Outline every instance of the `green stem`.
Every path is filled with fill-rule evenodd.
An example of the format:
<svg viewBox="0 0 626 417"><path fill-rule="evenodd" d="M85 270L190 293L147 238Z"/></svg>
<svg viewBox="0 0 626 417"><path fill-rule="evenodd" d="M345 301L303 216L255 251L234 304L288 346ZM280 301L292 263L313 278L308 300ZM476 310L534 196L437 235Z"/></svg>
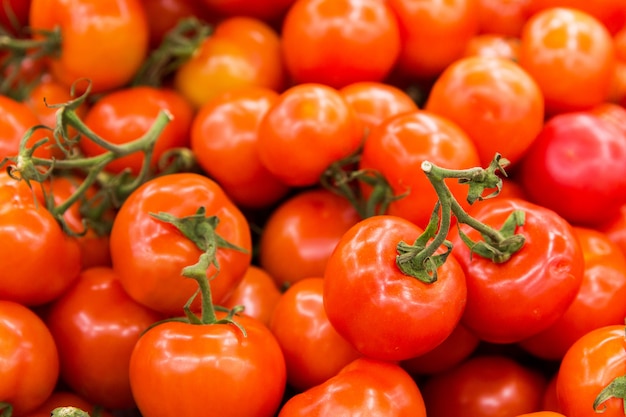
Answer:
<svg viewBox="0 0 626 417"><path fill-rule="evenodd" d="M78 408L74 407L59 407L54 409L51 413L51 417L90 417L88 413Z"/></svg>
<svg viewBox="0 0 626 417"><path fill-rule="evenodd" d="M10 403L4 402L0 402L0 417L12 417L13 409L12 405Z"/></svg>
<svg viewBox="0 0 626 417"><path fill-rule="evenodd" d="M593 404L593 408L596 413L602 413L606 410L606 405L602 406L605 402L611 398L616 398L622 400L622 407L626 415L626 374L615 378L611 383L602 390L596 398Z"/></svg>

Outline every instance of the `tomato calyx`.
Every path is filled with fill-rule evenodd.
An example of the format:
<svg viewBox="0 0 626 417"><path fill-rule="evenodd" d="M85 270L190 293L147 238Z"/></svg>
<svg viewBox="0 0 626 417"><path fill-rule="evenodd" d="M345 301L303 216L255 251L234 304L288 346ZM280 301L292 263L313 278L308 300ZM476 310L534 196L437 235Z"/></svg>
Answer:
<svg viewBox="0 0 626 417"><path fill-rule="evenodd" d="M51 417L90 417L89 413L75 407L67 406L65 407L59 407L54 409L51 413Z"/></svg>
<svg viewBox="0 0 626 417"><path fill-rule="evenodd" d="M184 236L195 244L202 252L196 264L183 268L182 275L195 280L198 284L198 290L187 302L183 308L186 316L186 321L192 324L202 325L219 324L233 324L246 336L246 330L232 318L243 310L243 306L235 306L232 310L227 310L227 316L217 319L216 311L221 309L213 304L210 285L210 281L218 275L220 268L216 254L219 248L241 251L246 253L246 250L227 241L215 232L219 221L217 216L207 216L205 207L199 207L195 214L180 218L165 212L149 213L153 218L172 225L178 229ZM200 318L192 311L190 307L198 293L202 298ZM211 266L215 266L215 272L209 277L207 272Z"/></svg>
<svg viewBox="0 0 626 417"><path fill-rule="evenodd" d="M12 416L13 408L11 404L9 403L4 402L0 402L0 417L10 417Z"/></svg>
<svg viewBox="0 0 626 417"><path fill-rule="evenodd" d="M505 168L509 161L497 154L486 169L479 167L462 170L444 169L425 160L422 164L422 169L435 189L438 199L428 224L422 233L412 245L402 241L397 244L396 264L403 273L414 277L425 283L434 283L437 279L437 270L445 261L452 249L452 243L446 239L450 228L452 214L457 218L457 227L461 224L466 224L479 232L485 240L477 242L473 241L459 229L462 240L470 248L471 252L497 263L505 262L524 245L525 239L523 235L515 233L517 227L524 224L524 213L520 211L512 212L500 230L493 229L470 216L458 203L445 183L445 179L456 178L460 183L469 184L468 201L471 205L476 201L494 197L498 195L502 187L502 179L498 174L506 176ZM487 189L496 189L492 193L482 196ZM442 246L446 248L444 253L436 253Z"/></svg>
<svg viewBox="0 0 626 417"><path fill-rule="evenodd" d="M617 398L623 400L623 407L626 414L626 374L621 376L617 377L606 386L598 395L595 400L593 405L594 409L597 413L602 413L606 411L606 404L603 408L602 406L604 402L611 398Z"/></svg>

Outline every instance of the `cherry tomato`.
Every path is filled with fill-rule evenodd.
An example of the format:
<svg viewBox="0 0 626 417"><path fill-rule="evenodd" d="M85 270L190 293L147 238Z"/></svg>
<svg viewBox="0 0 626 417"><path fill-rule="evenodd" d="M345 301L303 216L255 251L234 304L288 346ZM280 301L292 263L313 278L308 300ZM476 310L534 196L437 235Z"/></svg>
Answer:
<svg viewBox="0 0 626 417"><path fill-rule="evenodd" d="M612 123L620 130L626 135L626 108L618 104L609 102L604 102L597 106L596 106L589 110L589 112L602 118Z"/></svg>
<svg viewBox="0 0 626 417"><path fill-rule="evenodd" d="M196 214L199 207L204 207L208 216L218 216L219 222L214 232L243 251L219 247L216 254L216 260L220 268L218 276L210 282L214 303L219 304L226 300L243 277L251 261L251 237L248 222L241 212L228 198L219 185L207 177L193 173L180 173L157 177L143 184L128 197L115 217L110 238L112 264L124 288L133 299L152 309L165 314L178 316L183 313L183 307L197 289L196 282L182 276L182 269L197 263L202 251L173 225L155 218L149 214L164 212L179 218ZM207 276L213 276L216 270L212 264L207 272ZM200 301L197 297L191 308L198 309Z"/></svg>
<svg viewBox="0 0 626 417"><path fill-rule="evenodd" d="M0 7L0 26L11 33L18 35L23 35L23 28L28 25L28 20L31 4L31 0L8 0L2 2L2 7Z"/></svg>
<svg viewBox="0 0 626 417"><path fill-rule="evenodd" d="M96 405L90 402L81 396L71 391L63 391L57 390L52 393L44 403L35 410L24 415L21 417L50 417L52 410L58 407L63 407L70 406L78 408L86 412L90 413L91 416L106 417L113 417L113 414L103 410Z"/></svg>
<svg viewBox="0 0 626 417"><path fill-rule="evenodd" d="M401 47L400 31L397 20L387 3L376 0L297 0L288 11L283 22L281 34L283 55L287 69L292 79L297 83L320 83L336 88L341 88L351 83L363 81L382 81L392 70L400 53Z"/></svg>
<svg viewBox="0 0 626 417"><path fill-rule="evenodd" d="M258 247L259 264L272 276L279 288L292 284L303 278L323 275L328 259L342 235L360 219L356 209L344 198L322 188L315 188L297 193L284 201L271 212L263 228Z"/></svg>
<svg viewBox="0 0 626 417"><path fill-rule="evenodd" d="M127 84L138 70L147 55L149 38L149 30L146 15L140 0L32 0L29 21L31 29L35 31L46 30L50 31L58 27L61 33L61 44L59 53L50 57L50 69L53 75L68 87L81 78L91 79L93 93L119 88Z"/></svg>
<svg viewBox="0 0 626 417"><path fill-rule="evenodd" d="M296 0L265 0L261 2L242 0L199 0L206 6L208 6L208 10L213 13L224 16L249 16L269 22L274 22L281 19L295 1Z"/></svg>
<svg viewBox="0 0 626 417"><path fill-rule="evenodd" d="M558 412L546 411L537 411L535 412L522 414L515 417L568 417Z"/></svg>
<svg viewBox="0 0 626 417"><path fill-rule="evenodd" d="M542 403L541 409L543 410L560 413L560 407L558 401L556 389L558 376L558 372L551 375L543 394Z"/></svg>
<svg viewBox="0 0 626 417"><path fill-rule="evenodd" d="M44 403L54 390L59 374L59 362L56 344L50 332L40 317L24 305L3 298L0 302L0 369L2 373L0 380L0 396L1 402L10 404L14 410L12 415L19 416L31 412Z"/></svg>
<svg viewBox="0 0 626 417"><path fill-rule="evenodd" d="M568 350L561 362L557 379L557 396L561 410L567 417L583 417L599 415L594 408L594 402L599 393L615 378L626 375L626 341L624 324L601 327L590 332L577 340ZM603 416L610 417L623 416L624 412L623 400L619 398L609 398L597 407Z"/></svg>
<svg viewBox="0 0 626 417"><path fill-rule="evenodd" d="M389 205L388 214L405 218L424 228L428 222L437 199L435 191L421 168L422 161L426 160L448 169L465 169L480 165L478 153L473 142L457 124L446 118L425 110L418 110L386 119L381 125L371 131L365 141L359 165L360 169L377 171L387 180L395 195L404 197L394 201ZM465 209L470 205L466 202L467 187L455 181L447 181L448 186L453 194ZM370 187L363 183L364 194L369 195Z"/></svg>
<svg viewBox="0 0 626 417"><path fill-rule="evenodd" d="M469 359L458 366L439 374L435 374L422 384L422 389L428 417L496 417L514 416L539 410L542 395L546 382L544 377L539 373L525 366L506 356L494 355L479 355Z"/></svg>
<svg viewBox="0 0 626 417"><path fill-rule="evenodd" d="M613 242L619 246L622 251L622 253L626 254L626 204L621 207L618 217L612 220L600 227L600 230L604 232L609 238Z"/></svg>
<svg viewBox="0 0 626 417"><path fill-rule="evenodd" d="M530 13L536 13L550 8L559 7L566 7L582 11L591 15L603 23L612 34L623 28L626 23L626 8L621 0L596 0L591 2L583 0L530 0L529 5Z"/></svg>
<svg viewBox="0 0 626 417"><path fill-rule="evenodd" d="M471 207L468 214L478 221L498 230L514 210L522 210L525 214L524 225L516 227L515 233L523 235L526 243L505 262L498 263L471 252L467 245L460 239L457 227L451 230L449 237L454 246L452 252L461 265L465 273L468 290L467 302L462 321L465 326L483 340L494 343L511 343L520 341L540 332L556 322L575 298L583 278L583 253L571 225L556 213L546 208L521 199L496 197ZM474 243L482 240L479 232L462 224L460 228Z"/></svg>
<svg viewBox="0 0 626 417"><path fill-rule="evenodd" d="M586 109L605 101L609 93L615 65L615 55L611 35L602 23L589 14L576 9L560 8L548 8L532 16L525 25L521 37L519 63L538 84L543 94L547 113L552 114Z"/></svg>
<svg viewBox="0 0 626 417"><path fill-rule="evenodd" d="M356 113L350 105L336 89L322 84L308 83L294 86L282 93L263 118L259 127L258 150L261 161L266 168L283 182L291 186L310 186L316 184L329 165L356 152L363 141L363 129Z"/></svg>
<svg viewBox="0 0 626 417"><path fill-rule="evenodd" d="M519 56L519 38L487 33L489 34L479 34L471 38L467 44L462 57L478 56L509 59L513 61L517 61Z"/></svg>
<svg viewBox="0 0 626 417"><path fill-rule="evenodd" d="M278 410L285 388L286 373L283 355L276 340L266 326L251 317L239 316L233 319L246 329L247 336L243 335L240 329L232 324L197 325L178 322L166 322L151 328L139 339L132 353L129 372L132 391L142 417L169 417L177 415L195 416L201 409L203 415L220 417L239 416L273 417Z"/></svg>
<svg viewBox="0 0 626 417"><path fill-rule="evenodd" d="M149 43L151 48L155 48L159 46L168 32L175 27L183 19L192 17L196 17L206 21L210 21L211 16L205 8L201 0L141 0L148 21L149 33Z"/></svg>
<svg viewBox="0 0 626 417"><path fill-rule="evenodd" d="M453 331L460 319L465 307L467 291L464 274L455 257L450 255L438 271L438 278L435 282L427 283L404 273L396 263L398 242L412 244L423 231L413 223L397 216L379 215L364 219L352 227L342 236L328 261L324 274L324 305L328 318L339 334L348 340L363 355L377 359L397 361L411 358L428 352L444 341Z"/></svg>
<svg viewBox="0 0 626 417"><path fill-rule="evenodd" d="M521 34L523 26L530 15L530 4L532 0L478 0L479 26L479 32L485 34L503 35L505 36L516 37Z"/></svg>
<svg viewBox="0 0 626 417"><path fill-rule="evenodd" d="M6 157L12 157L17 156L20 148L20 144L24 136L30 128L40 124L40 122L35 113L25 104L6 96L0 95L0 162ZM49 142L38 147L33 156L44 158L50 158L52 155L51 145L53 142L51 132L41 129L36 129L27 140L26 144L28 148L32 147L34 143L45 139Z"/></svg>
<svg viewBox="0 0 626 417"><path fill-rule="evenodd" d="M480 157L481 166L488 166L497 152L514 164L522 157L541 130L544 120L544 112L543 95L538 85L528 73L518 65L510 60L478 56L459 59L445 70L433 85L425 109L447 118L456 123L468 134L475 144Z"/></svg>
<svg viewBox="0 0 626 417"><path fill-rule="evenodd" d="M578 225L595 226L616 217L622 204L626 203L626 135L618 129L615 124L587 112L574 112L555 116L548 120L520 164L519 181L530 200L553 210L569 221Z"/></svg>
<svg viewBox="0 0 626 417"><path fill-rule="evenodd" d="M276 203L287 194L290 188L268 171L260 160L258 149L259 136L258 132L261 120L278 98L278 92L265 88L257 87L225 92L217 95L198 109L191 128L190 145L200 167L221 185L234 202L241 206L252 208L266 207Z"/></svg>
<svg viewBox="0 0 626 417"><path fill-rule="evenodd" d="M426 417L422 395L414 380L397 364L383 361L377 361L370 358L358 358L343 368L338 374L321 384L311 388L288 399L279 412L278 417L284 417L309 416L313 417L347 415L397 416Z"/></svg>

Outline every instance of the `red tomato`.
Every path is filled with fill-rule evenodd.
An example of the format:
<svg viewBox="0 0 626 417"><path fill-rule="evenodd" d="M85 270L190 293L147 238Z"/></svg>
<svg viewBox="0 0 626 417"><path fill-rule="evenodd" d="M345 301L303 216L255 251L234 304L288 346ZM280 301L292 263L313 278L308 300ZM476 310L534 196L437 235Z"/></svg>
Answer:
<svg viewBox="0 0 626 417"><path fill-rule="evenodd" d="M626 108L618 104L608 102L604 102L597 106L596 106L589 110L589 112L602 118L612 123L620 130L626 135Z"/></svg>
<svg viewBox="0 0 626 417"><path fill-rule="evenodd" d="M515 62L519 57L519 38L488 33L473 36L467 44L462 57L478 56L509 59Z"/></svg>
<svg viewBox="0 0 626 417"><path fill-rule="evenodd" d="M397 364L365 358L359 358L344 367L338 374L321 384L288 399L279 412L278 417L292 417L301 416L314 417L348 415L360 415L409 417L426 417L423 400L419 389L411 377Z"/></svg>
<svg viewBox="0 0 626 417"><path fill-rule="evenodd" d="M141 0L148 21L150 45L152 49L159 46L168 32L175 27L182 19L194 17L207 21L212 17L207 11L202 3L202 0Z"/></svg>
<svg viewBox="0 0 626 417"><path fill-rule="evenodd" d="M531 13L536 13L554 7L567 7L585 12L593 16L604 24L611 33L615 33L626 24L626 9L622 0L596 0L592 1L578 0L530 0L529 5Z"/></svg>
<svg viewBox="0 0 626 417"><path fill-rule="evenodd" d="M402 39L402 46L397 65L400 71L408 76L426 79L435 78L449 65L461 56L467 42L478 32L479 24L479 14L476 0L452 0L444 2L436 1L421 1L417 3L411 0L391 0L387 2L396 14L400 27Z"/></svg>
<svg viewBox="0 0 626 417"><path fill-rule="evenodd" d="M266 0L262 1L234 0L201 0L206 7L207 5L210 12L225 16L248 16L263 20L270 22L280 19L296 0Z"/></svg>
<svg viewBox="0 0 626 417"><path fill-rule="evenodd" d="M219 324L199 325L177 322L166 322L151 328L137 342L131 356L129 373L132 392L142 416L151 417L192 416L202 409L202 415L209 417L251 416L272 417L278 410L285 387L286 373L283 355L276 340L266 326L254 319L246 316L237 316L233 319L246 329L247 336L243 335L240 329L232 324Z"/></svg>
<svg viewBox="0 0 626 417"><path fill-rule="evenodd" d="M362 220L347 231L341 238L329 259L324 274L324 306L329 319L335 329L364 355L376 359L396 361L408 359L428 352L444 341L453 331L460 319L465 306L467 292L464 275L459 264L453 256L449 256L438 272L438 279L432 283L426 283L403 272L396 263L399 242L413 243L422 232L419 227L407 220L395 216L379 215Z"/></svg>
<svg viewBox="0 0 626 417"><path fill-rule="evenodd" d="M2 375L0 379L0 397L3 403L7 403L12 407L14 416L20 416L30 412L41 406L50 395L55 387L59 373L59 363L57 349L53 338L43 321L34 312L23 305L4 299L0 299L0 360ZM4 414L4 404L1 404L0 411Z"/></svg>
<svg viewBox="0 0 626 417"><path fill-rule="evenodd" d="M400 53L401 45L400 32L397 20L387 3L376 0L297 0L286 14L281 30L283 55L288 72L296 83L320 83L336 88L341 88L351 83L363 81L382 81L392 70Z"/></svg>
<svg viewBox="0 0 626 417"><path fill-rule="evenodd" d="M277 304L270 322L269 327L276 338L285 356L287 371L287 383L298 392L308 389L323 383L335 375L343 368L361 355L341 336L337 332L329 321L324 309L323 298L323 277L309 277L296 282L285 291Z"/></svg>
<svg viewBox="0 0 626 417"><path fill-rule="evenodd" d="M405 194L403 198L393 201L389 206L387 213L405 218L424 228L428 222L437 199L436 194L428 178L420 168L424 159L447 169L465 169L480 165L478 153L473 142L457 124L446 118L425 110L418 110L389 118L370 132L365 141L359 166L360 169L377 171L389 182L395 196ZM466 202L467 187L454 180L446 182L452 193L465 209L470 205ZM364 184L363 188L366 195L370 193L370 187Z"/></svg>
<svg viewBox="0 0 626 417"><path fill-rule="evenodd" d="M519 63L535 80L543 93L547 113L552 114L586 109L605 101L608 96L614 71L615 59L611 35L602 23L589 14L576 9L560 8L548 8L532 16L525 25L521 37Z"/></svg>
<svg viewBox="0 0 626 417"><path fill-rule="evenodd" d="M356 113L350 105L336 89L320 84L309 83L294 86L282 93L263 118L259 127L258 150L261 161L266 168L283 182L291 186L310 186L316 184L329 165L356 152L363 141L363 129Z"/></svg>
<svg viewBox="0 0 626 417"><path fill-rule="evenodd" d="M259 135L259 126L262 119L278 98L278 92L265 88L257 87L225 92L217 95L199 108L194 118L191 129L190 146L200 167L223 187L226 192L238 205L250 208L266 207L277 202L288 193L289 187L269 172L260 160L258 149Z"/></svg>
<svg viewBox="0 0 626 417"><path fill-rule="evenodd" d="M480 355L467 360L458 366L442 373L433 375L421 385L428 417L496 417L515 416L519 414L538 411L546 382L544 377L539 373L525 366L506 356L492 355Z"/></svg>
<svg viewBox="0 0 626 417"><path fill-rule="evenodd" d="M556 389L558 376L558 371L551 376L545 389L543 394L541 410L556 412L560 412L560 407L558 401Z"/></svg>
<svg viewBox="0 0 626 417"><path fill-rule="evenodd" d="M605 233L606 233L610 240L619 246L623 253L626 254L626 204L621 207L618 217L606 224L599 228Z"/></svg>
<svg viewBox="0 0 626 417"><path fill-rule="evenodd" d="M260 265L274 278L280 289L303 278L323 275L327 261L340 238L346 231L360 220L358 213L348 200L325 189L315 188L298 193L285 200L271 212L263 228L258 247L258 257Z"/></svg>
<svg viewBox="0 0 626 417"><path fill-rule="evenodd" d="M103 417L113 417L113 414L103 410L74 392L68 391L62 391L58 390L53 392L44 403L35 410L22 416L23 417L50 417L52 410L58 407L72 406L87 412L92 416Z"/></svg>
<svg viewBox="0 0 626 417"><path fill-rule="evenodd" d="M558 412L546 411L537 411L535 412L522 414L515 417L568 417Z"/></svg>
<svg viewBox="0 0 626 417"><path fill-rule="evenodd" d="M145 59L148 50L149 34L147 19L141 0L32 0L29 22L33 31L60 29L61 35L61 44L58 56L50 56L50 68L53 75L68 87L81 78L91 79L93 93L106 91L122 87L130 81Z"/></svg>
<svg viewBox="0 0 626 417"><path fill-rule="evenodd" d="M521 342L522 347L536 356L546 359L561 360L568 348L582 336L592 330L609 325L624 323L626 316L626 306L623 302L626 297L626 257L618 246L610 240L606 234L593 229L575 227L574 231L584 255L584 275L580 289L576 297L561 317L549 328Z"/></svg>
<svg viewBox="0 0 626 417"><path fill-rule="evenodd" d="M483 340L495 343L511 343L521 341L549 327L561 317L578 293L583 277L583 253L571 225L553 211L520 199L496 197L470 208L468 215L492 228L499 229L512 212L519 209L525 213L524 225L516 227L515 233L524 235L525 244L504 263L496 263L471 251L460 238L457 228L451 229L449 239L455 245L452 252L464 269L468 290L467 302L462 321L465 326ZM483 240L479 232L461 224L461 229L474 243Z"/></svg>
<svg viewBox="0 0 626 417"><path fill-rule="evenodd" d="M128 377L130 356L134 346L141 335L148 327L163 317L131 299L122 287L117 275L111 268L96 267L83 270L77 282L59 298L52 303L45 318L46 323L56 342L59 352L62 380L77 393L92 403L100 405L108 409L129 409L135 406Z"/></svg>
<svg viewBox="0 0 626 417"><path fill-rule="evenodd" d="M155 218L150 213L164 212L179 218L196 214L199 207L205 207L207 216L218 216L219 222L214 233L245 251L217 247L216 260L220 267L218 276L211 281L213 300L217 305L226 300L243 277L251 261L251 237L248 222L241 212L228 198L219 185L207 177L193 173L180 173L157 177L143 184L128 197L115 217L110 239L112 264L124 288L133 299L150 308L168 315L181 315L186 302L197 291L197 282L182 276L182 269L197 263L202 251L173 225ZM212 264L207 272L208 276L213 276L216 270ZM191 308L198 309L200 302L198 297Z"/></svg>
<svg viewBox="0 0 626 417"><path fill-rule="evenodd" d="M523 26L528 18L530 13L530 4L532 0L478 0L479 26L479 33L500 35L516 37L521 34Z"/></svg>
<svg viewBox="0 0 626 417"><path fill-rule="evenodd" d="M531 76L517 64L509 60L479 56L473 56L460 59L448 67L434 83L426 104L425 109L449 119L459 125L472 139L479 153L481 166L488 166L497 152L514 164L523 156L543 126L544 118L544 108L542 92Z"/></svg>
<svg viewBox="0 0 626 417"><path fill-rule="evenodd" d="M624 415L624 407L622 398L609 398L594 410L594 402L601 391L616 378L626 376L626 341L624 324L598 328L586 334L577 340L568 350L561 362L557 379L557 396L562 412L569 417L589 417L598 415L598 411L607 417L620 417Z"/></svg>
<svg viewBox="0 0 626 417"><path fill-rule="evenodd" d="M115 145L122 145L138 139L147 132L154 123L160 111L168 111L172 117L161 133L156 141L150 162L153 169L157 169L157 163L164 153L173 148L187 146L189 142L189 132L191 127L193 115L193 108L181 95L173 90L146 86L139 86L120 89L105 95L89 109L84 119L84 123L95 133ZM106 170L115 173L119 173L126 169L135 175L139 174L145 157L143 153L138 152L116 159L107 165ZM95 142L83 136L79 143L81 150L88 156L95 156L104 153L105 149Z"/></svg>
<svg viewBox="0 0 626 417"><path fill-rule="evenodd" d="M0 162L6 157L17 156L20 149L20 144L28 129L41 123L36 114L25 104L17 101L6 96L0 94ZM51 133L44 129L36 129L27 140L27 147L31 147L36 142L47 138L49 143L39 146L33 156L44 158L50 158L52 155L51 145L53 141Z"/></svg>
<svg viewBox="0 0 626 417"><path fill-rule="evenodd" d="M0 25L4 29L16 35L23 35L23 29L28 23L28 18L31 5L31 0L8 0L2 2L2 7L0 7Z"/></svg>
<svg viewBox="0 0 626 417"><path fill-rule="evenodd" d="M626 201L626 135L617 128L615 124L587 112L573 112L556 116L548 120L520 164L519 180L530 200L553 210L569 221L579 225L594 226L605 222L617 216L620 208Z"/></svg>

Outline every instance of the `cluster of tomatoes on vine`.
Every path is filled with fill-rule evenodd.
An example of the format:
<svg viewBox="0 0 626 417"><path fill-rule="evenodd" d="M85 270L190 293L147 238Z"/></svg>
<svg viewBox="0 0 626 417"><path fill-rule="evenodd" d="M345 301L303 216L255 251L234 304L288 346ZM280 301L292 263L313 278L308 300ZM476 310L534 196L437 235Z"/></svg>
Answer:
<svg viewBox="0 0 626 417"><path fill-rule="evenodd" d="M0 417L77 416L336 416L340 415L569 417L625 415L626 389L626 77L626 7L621 0L454 0L449 2L400 0L3 0L0 12L0 403Z"/></svg>

